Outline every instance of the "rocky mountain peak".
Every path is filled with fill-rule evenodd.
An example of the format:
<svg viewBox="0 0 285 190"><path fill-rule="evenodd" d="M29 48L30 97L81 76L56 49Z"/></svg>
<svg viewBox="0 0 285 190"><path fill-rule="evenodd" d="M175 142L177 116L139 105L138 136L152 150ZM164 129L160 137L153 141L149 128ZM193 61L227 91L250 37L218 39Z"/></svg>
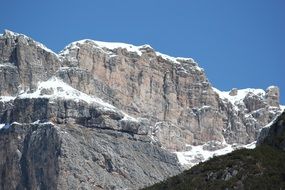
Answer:
<svg viewBox="0 0 285 190"><path fill-rule="evenodd" d="M232 92L223 92L212 87L204 72L192 58L173 57L157 52L150 45L136 46L128 44L83 40L71 43L58 54L53 52L40 43L24 35L6 31L0 39L0 82L0 143L4 148L1 160L6 160L10 157L15 160L9 166L11 173L1 164L0 170L8 179L10 175L15 177L13 184L5 183L5 187L39 188L49 183L53 184L52 189L71 189L79 186L83 187L108 189L138 188L182 171L178 162L191 165L207 159L217 151L224 153L238 147L254 144L261 128L267 124L281 112L278 87L271 87L266 91L259 89L232 90ZM57 179L46 179L48 167L58 174ZM50 166L43 168L40 164L41 160L48 159L51 154ZM42 149L48 139L53 139L48 146L48 152L44 154ZM34 159L32 150L44 156ZM19 163L33 163L29 169ZM33 176L40 170L40 179ZM85 175L78 175L78 171L86 171ZM173 152L179 155L177 159ZM23 183L27 178L29 183Z"/></svg>
<svg viewBox="0 0 285 190"><path fill-rule="evenodd" d="M17 34L9 30L5 29L3 35L3 36L8 37L16 36L20 34Z"/></svg>
<svg viewBox="0 0 285 190"><path fill-rule="evenodd" d="M23 34L18 33L5 29L3 34L2 37L2 38L9 39L14 39L16 43L17 42L19 41L17 40L20 40L19 43L24 43L28 45L28 44L32 44L36 46L40 49L46 51L55 55L57 55L57 54L48 48L43 44L34 40L31 38Z"/></svg>
<svg viewBox="0 0 285 190"><path fill-rule="evenodd" d="M244 144L252 142L256 136L249 135L245 126L249 123L259 123L257 129L269 122L273 116L266 117L260 121L261 117L256 111L263 113L267 110L275 110L271 113L279 111L279 92L277 87L268 88L266 92L260 89L249 89L239 90L235 89L230 92L222 92L212 87L202 70L192 58L176 58L157 52L150 45L135 46L130 44L105 42L90 40L81 40L70 44L61 51L58 55L49 50L43 45L24 35L5 30L2 40L4 49L2 59L3 74L13 79L3 84L0 90L1 95L17 97L21 92L36 91L39 83L46 81L55 76L75 89L88 95L99 97L103 100L134 117L141 117L147 119L151 124L153 131L157 122L166 122L170 124L149 133L168 147L175 150L183 150L187 144L200 144L213 140L223 142L225 138L227 142L232 143L236 141L224 134L228 126L237 125L229 117L227 112L231 111L231 118L241 119L242 130L246 133L238 142ZM171 138L161 134L171 132L170 125L177 126L176 135L187 134L181 142L173 143ZM245 112L245 118L240 118L240 111ZM250 117L256 121L248 121ZM22 38L27 41L16 40ZM9 38L11 42L6 45ZM7 75L7 72L15 72Z"/></svg>
<svg viewBox="0 0 285 190"><path fill-rule="evenodd" d="M278 107L279 105L279 101L280 95L279 88L276 86L271 86L267 88L265 98L266 98L269 105L274 107Z"/></svg>

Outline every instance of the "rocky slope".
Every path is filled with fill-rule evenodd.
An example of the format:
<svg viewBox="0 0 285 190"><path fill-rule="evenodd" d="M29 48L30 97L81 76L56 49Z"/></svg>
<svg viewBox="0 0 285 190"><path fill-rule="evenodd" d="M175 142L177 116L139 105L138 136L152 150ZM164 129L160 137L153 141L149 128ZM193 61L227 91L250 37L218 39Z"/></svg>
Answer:
<svg viewBox="0 0 285 190"><path fill-rule="evenodd" d="M25 189L66 189L74 187L89 189L97 188L108 189L138 188L153 183L180 172L181 168L172 152L179 152L184 156L185 164L196 163L207 158L201 154L184 155L185 152L198 146L208 152L230 146L244 145L255 141L260 129L271 121L281 110L279 103L279 91L277 87L270 87L266 91L251 89L240 90L234 89L230 92L222 92L212 87L202 69L190 58L174 58L157 52L148 45L136 46L120 43L110 43L88 40L73 42L58 54L50 50L43 45L24 35L6 31L0 38L0 143L2 147L0 157L0 172L4 179L0 183L2 189L16 188Z"/></svg>
<svg viewBox="0 0 285 190"><path fill-rule="evenodd" d="M260 189L264 190L285 189L284 177L285 173L284 172L285 166L284 162L285 156L285 152L268 146L262 146L252 150L243 149L235 151L229 154L213 158L210 160L195 166L190 169L185 171L179 175L171 178L165 181L150 187L143 189L146 190L194 190L198 189L205 190L214 190L218 189L239 190Z"/></svg>
<svg viewBox="0 0 285 190"><path fill-rule="evenodd" d="M146 138L134 136L130 134L117 132L112 130L87 128L80 125L62 124L56 124L48 123L41 123L23 124L13 123L9 128L0 132L1 152L0 172L1 174L0 189L81 189L136 189L155 182L165 179L166 176L177 174L180 170L175 157L161 148L151 145Z"/></svg>
<svg viewBox="0 0 285 190"><path fill-rule="evenodd" d="M285 157L284 147L285 137L285 112L282 113L268 129L266 134L262 140L259 140L257 148L253 150L246 150L246 149L235 151L227 155L214 158L206 162L193 167L189 170L156 185L144 189L146 190L156 190L161 189L165 190L172 189L179 190L202 189L249 189L285 189L285 182L284 178L285 174L285 165L284 161Z"/></svg>

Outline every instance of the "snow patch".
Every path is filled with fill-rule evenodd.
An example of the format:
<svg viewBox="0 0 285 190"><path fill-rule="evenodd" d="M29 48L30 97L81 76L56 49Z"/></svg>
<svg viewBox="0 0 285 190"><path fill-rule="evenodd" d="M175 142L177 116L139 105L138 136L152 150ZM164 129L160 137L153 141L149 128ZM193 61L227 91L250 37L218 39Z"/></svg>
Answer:
<svg viewBox="0 0 285 190"><path fill-rule="evenodd" d="M270 128L276 121L282 113L282 112L278 114L277 114L273 120L269 123L260 129L259 128L259 132L263 131L261 130L265 128Z"/></svg>
<svg viewBox="0 0 285 190"><path fill-rule="evenodd" d="M156 52L157 57L158 56L161 56L163 59L168 60L177 64L179 64L181 63L177 61L177 58L171 56L158 52Z"/></svg>
<svg viewBox="0 0 285 190"><path fill-rule="evenodd" d="M207 144L195 146L189 145L185 145L191 150L187 151L179 152L175 152L175 154L176 154L180 164L188 168L193 167L193 166L205 161L206 161L215 156L219 156L227 154L235 150L240 148L253 149L256 147L256 141L246 145L235 145L237 144L230 145L224 142L220 144L224 146L225 147L220 149L211 151L209 150L204 149L204 146Z"/></svg>
<svg viewBox="0 0 285 190"><path fill-rule="evenodd" d="M127 114L123 112L122 112L124 115L124 119L123 117L122 121L130 121L138 123L139 122L138 119L135 118L130 116Z"/></svg>
<svg viewBox="0 0 285 190"><path fill-rule="evenodd" d="M0 102L8 102L13 100L17 97L9 96L0 96Z"/></svg>
<svg viewBox="0 0 285 190"><path fill-rule="evenodd" d="M163 59L168 60L172 62L178 64L182 64L177 60L186 61L190 61L191 63L195 63L197 64L194 60L193 58L177 57L173 57L159 52L155 52L157 56L161 56ZM198 70L202 70L200 67L196 66Z"/></svg>
<svg viewBox="0 0 285 190"><path fill-rule="evenodd" d="M253 142L243 146L243 148L250 149L252 149L256 148L256 142L258 141L253 141Z"/></svg>
<svg viewBox="0 0 285 190"><path fill-rule="evenodd" d="M39 47L47 52L51 53L57 56L59 55L57 54L50 49L46 47L46 46L41 43L34 41L38 47Z"/></svg>
<svg viewBox="0 0 285 190"><path fill-rule="evenodd" d="M285 109L285 106L284 105L280 105L280 106L282 113Z"/></svg>
<svg viewBox="0 0 285 190"><path fill-rule="evenodd" d="M53 125L54 127L54 123L50 122L42 122L38 120L39 121L37 121L31 124L42 125Z"/></svg>
<svg viewBox="0 0 285 190"><path fill-rule="evenodd" d="M2 126L2 128L6 128L6 129L13 125L20 125L20 126L24 124L27 125L27 124L36 125L43 125L47 124L54 125L54 123L50 122L41 122L40 120L36 120L36 121L29 123L25 123L13 122L10 124L0 124L0 130Z"/></svg>
<svg viewBox="0 0 285 190"><path fill-rule="evenodd" d="M195 63L196 65L197 66L192 66L198 71L203 72L204 70L198 66L194 59L192 58L177 57L173 57L159 52L155 52L157 56L161 56L163 59L168 60L178 65L182 65L181 64L179 61L179 60L182 61L190 61L191 63ZM187 73L187 70L186 69L182 67L183 68L179 68L183 70L183 72Z"/></svg>
<svg viewBox="0 0 285 190"><path fill-rule="evenodd" d="M94 47L93 45L94 48L99 48L103 50L105 49L110 50L112 50L120 48L125 49L130 52L134 52L138 54L140 57L142 54L142 49L147 48L153 48L149 45L145 44L146 45L137 46L130 44L123 43L119 42L109 42L97 41L89 39L83 39L85 40L81 40L73 42L64 48L64 50L60 52L60 55L65 55L69 54L69 50L79 48L78 45L79 44L84 44L89 42L93 43ZM108 54L111 52L107 52Z"/></svg>
<svg viewBox="0 0 285 190"><path fill-rule="evenodd" d="M40 123L40 120L37 120L33 122L30 124L34 124L35 125Z"/></svg>
<svg viewBox="0 0 285 190"><path fill-rule="evenodd" d="M275 89L279 87L276 86L270 86L265 90L269 91L271 89Z"/></svg>
<svg viewBox="0 0 285 190"><path fill-rule="evenodd" d="M0 131L3 127L4 129L5 124L0 124Z"/></svg>
<svg viewBox="0 0 285 190"><path fill-rule="evenodd" d="M94 41L99 47L103 48L112 49L110 50L121 48L125 49L130 52L136 52L140 57L142 54L142 53L141 49L146 47L150 47L150 45L149 45L135 46L130 44L115 42L106 42L98 41Z"/></svg>
<svg viewBox="0 0 285 190"><path fill-rule="evenodd" d="M103 110L110 111L121 112L117 108L110 104L97 97L90 95L88 95L80 91L75 89L69 85L59 79L55 77L53 77L47 81L43 82L40 82L38 85L37 90L31 93L27 92L25 92L19 95L18 98L22 99L29 98L40 98L57 99L59 98L72 100L75 101L83 101L89 104L95 104L101 107L98 107ZM135 122L139 122L138 120L134 118L123 112L124 116L123 120L127 120ZM41 122L39 121L34 121L37 122Z"/></svg>
<svg viewBox="0 0 285 190"><path fill-rule="evenodd" d="M16 66L10 63L0 63L0 69L1 67L5 67L18 68Z"/></svg>
<svg viewBox="0 0 285 190"><path fill-rule="evenodd" d="M234 105L237 103L238 103L243 100L246 96L247 94L252 93L259 96L263 96L265 95L265 91L262 89L257 89L249 88L237 90L237 95L232 96L230 93L232 91L221 91L213 87L212 87L215 92L221 97L219 98L226 99Z"/></svg>
<svg viewBox="0 0 285 190"><path fill-rule="evenodd" d="M22 124L17 122L13 122L13 123L10 124L12 125L22 125Z"/></svg>
<svg viewBox="0 0 285 190"><path fill-rule="evenodd" d="M10 128L10 124L0 124L0 130L5 129L9 129Z"/></svg>
<svg viewBox="0 0 285 190"><path fill-rule="evenodd" d="M110 109L112 110L116 109L115 107L105 102L99 98L88 95L84 93L73 88L59 79L55 77L53 77L47 81L38 83L38 87L37 90L31 93L26 92L22 94L21 94L17 97L22 99L27 98L41 98L58 99L56 98L70 99L75 101L79 101L81 100L90 104L93 103L98 104L106 109Z"/></svg>

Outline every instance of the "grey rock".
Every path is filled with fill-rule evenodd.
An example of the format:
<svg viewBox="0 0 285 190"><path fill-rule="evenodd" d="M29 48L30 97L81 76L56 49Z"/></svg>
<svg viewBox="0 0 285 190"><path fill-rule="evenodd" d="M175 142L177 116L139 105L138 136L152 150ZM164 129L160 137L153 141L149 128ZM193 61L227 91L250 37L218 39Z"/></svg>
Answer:
<svg viewBox="0 0 285 190"><path fill-rule="evenodd" d="M247 94L243 101L248 112L252 112L261 108L267 107L266 106L265 102L264 102L262 97L254 94L250 92L250 93Z"/></svg>
<svg viewBox="0 0 285 190"><path fill-rule="evenodd" d="M118 132L110 131L109 135L101 131L100 132L96 129L90 129L82 127L75 127L71 131L69 126L68 128L64 128L65 132L62 133L62 145L64 150L63 154L67 156L61 159L61 163L68 167L64 169L67 175L74 176L75 173L81 172L74 178L75 187L79 187L82 185L88 186L90 190L98 187L102 187L105 189L124 189L127 187L132 189L136 189L156 182L165 179L166 176L177 174L181 171L177 163L176 157L163 150L156 146L154 146L149 143L136 140L130 135L126 133L122 133L118 136ZM67 180L62 179L62 183L59 187L59 189L64 189L67 187L71 187ZM81 135L86 132L89 134L88 137ZM59 175L63 177L65 175Z"/></svg>
<svg viewBox="0 0 285 190"><path fill-rule="evenodd" d="M257 145L259 145L264 142L265 138L267 137L269 133L270 127L266 127L262 128L262 129L257 139Z"/></svg>
<svg viewBox="0 0 285 190"><path fill-rule="evenodd" d="M162 180L171 175L178 174L181 170L174 155L148 142L144 142L133 138L130 134L113 131L106 132L100 129L88 128L82 126L66 124L54 126L54 125L47 123L40 124L18 125L13 124L10 129L0 131L1 152L0 157L1 162L0 167L0 172L2 175L1 189L70 189L74 188L81 189L95 189L100 187L103 189L123 189L127 188L136 189L149 185Z"/></svg>
<svg viewBox="0 0 285 190"><path fill-rule="evenodd" d="M0 67L2 71L0 72L0 76L5 77L3 81L8 81L4 83L0 82L3 86L0 85L0 95L15 95L22 90L29 90L33 91L36 87L39 81L44 81L51 77L58 69L60 66L60 61L57 55L46 50L43 45L22 34L15 34L9 31L5 31L4 35L0 39L0 49L2 50L0 53Z"/></svg>
<svg viewBox="0 0 285 190"><path fill-rule="evenodd" d="M232 177L233 176L229 173L226 173L225 177L224 175L224 181L227 181L231 179Z"/></svg>
<svg viewBox="0 0 285 190"><path fill-rule="evenodd" d="M203 144L203 148L204 150L213 151L218 150L226 147L226 145L221 143L221 142L214 141L211 141L207 142L204 146Z"/></svg>
<svg viewBox="0 0 285 190"><path fill-rule="evenodd" d="M266 95L265 97L267 101L270 106L278 107L279 105L279 99L280 95L279 88L275 86L270 86L272 87L268 87L266 91Z"/></svg>
<svg viewBox="0 0 285 190"><path fill-rule="evenodd" d="M236 96L238 92L238 89L237 88L233 88L230 92L229 95L234 96Z"/></svg>
<svg viewBox="0 0 285 190"><path fill-rule="evenodd" d="M277 117L270 127L264 128L261 132L261 134L258 139L257 144L260 145L264 144L269 145L282 150L285 150L285 112L284 112L279 116Z"/></svg>
<svg viewBox="0 0 285 190"><path fill-rule="evenodd" d="M267 95L257 95L249 93L242 102L238 105L233 105L229 102L224 102L213 90L203 70L198 67L196 63L192 60L177 59L178 64L171 60L156 54L154 50L149 47L142 49L142 55L140 56L120 48L111 50L107 48L103 50L97 46L95 41L89 40L79 43L78 42L66 47L69 53L63 54L65 58L64 64L70 68L58 72L59 76L63 77L64 81L76 88L84 92L94 94L98 96L119 108L134 116L147 118L153 127L157 123L164 122L168 125L153 133L163 146L170 150L175 150L180 151L185 150L185 144L201 144L211 141L223 141L224 138L227 143L237 143L246 144L255 141L260 129L272 120L281 111L279 105L272 103L271 99L277 100L280 96ZM233 89L230 95L235 96L238 89ZM239 112L234 108L238 106ZM173 138L180 140L174 140L170 143ZM86 82L78 83L82 80ZM272 111L272 106L276 108ZM96 86L95 90L92 86Z"/></svg>
<svg viewBox="0 0 285 190"><path fill-rule="evenodd" d="M18 125L14 124L8 130L0 130L1 153L0 158L1 162L0 166L1 180L1 185L0 189L55 189L57 185L58 169L58 156L60 153L60 142L55 129L50 125L34 126L36 125L30 126Z"/></svg>
<svg viewBox="0 0 285 190"><path fill-rule="evenodd" d="M264 95L249 94L241 101L234 104L219 97L209 82L203 69L199 68L193 59L171 58L157 53L149 46L140 46L140 53L129 51L125 48L120 47L112 49L100 46L94 41L90 40L75 42L68 46L59 54L52 52L39 43L24 35L6 31L0 38L0 123L8 125L0 131L0 172L3 177L0 189L123 189L127 188L136 189L162 180L181 171L178 161L170 151L180 151L187 150L187 144L197 145L209 142L205 149L214 150L220 147L218 142L245 144L256 140L260 129L271 121L281 110L279 106L279 89L271 86ZM20 93L34 93L38 83L56 77L77 90L91 96L95 96L117 108L107 110L100 103L69 99L62 97L50 97L57 92L65 92L63 86L55 89L41 88L39 97L27 98L20 97ZM203 159L202 155L196 155L195 159L198 163ZM1 100L5 96L14 96L9 100ZM235 96L238 90L232 90L230 96ZM133 117L128 118L126 114Z"/></svg>
<svg viewBox="0 0 285 190"><path fill-rule="evenodd" d="M16 35L8 31L0 38L0 45L3 49L0 59L2 72L0 74L5 82L0 84L0 95L18 95L22 90L34 92L37 82L46 80L52 76L56 76L76 89L88 94L94 95L124 111L132 116L146 118L149 122L149 126L154 126L160 122L167 122L169 127L165 127L153 134L166 149L180 151L185 150L185 144L201 144L211 141L221 141L225 139L227 143L237 143L246 144L255 140L259 134L259 130L273 119L280 112L279 103L279 90L275 86L268 89L265 96L252 94L248 94L240 104L236 105L223 101L214 91L203 70L199 68L193 59L176 59L177 62L159 55L150 46L141 46L142 56L122 48L111 49L99 47L95 41L89 40L82 42L76 42L66 47L64 51L59 55L46 50L41 44L23 35ZM97 126L105 127L112 120L101 116L97 121ZM121 121L119 127L127 129L129 125L133 125L132 129L136 128L145 133L147 129L141 125L138 129L135 123L128 125ZM42 89L42 95L48 95L54 93L47 89ZM229 94L233 96L237 94L237 89L233 89ZM179 138L172 143L167 143L175 136ZM94 125L93 118L89 120L89 125ZM167 130L172 137L166 136ZM235 110L237 105L240 111Z"/></svg>

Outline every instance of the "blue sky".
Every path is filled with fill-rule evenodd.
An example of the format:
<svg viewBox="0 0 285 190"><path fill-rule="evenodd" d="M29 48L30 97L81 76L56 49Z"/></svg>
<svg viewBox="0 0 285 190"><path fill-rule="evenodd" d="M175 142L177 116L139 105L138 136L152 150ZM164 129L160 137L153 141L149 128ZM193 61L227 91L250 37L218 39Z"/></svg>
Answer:
<svg viewBox="0 0 285 190"><path fill-rule="evenodd" d="M66 1L60 0L51 0L47 1L33 0L26 1L20 0L7 0L1 2L0 23L0 31L7 29L28 35L43 43L51 49L57 52L69 43L76 40L87 38L104 41L113 41L131 43L136 45L149 44L157 50L161 52L175 56L192 57L204 68L212 85L222 90L229 90L234 87L241 88L253 87L266 89L269 85L276 85L280 87L281 93L281 102L285 104L285 58L285 0L175 0L146 0L142 1L128 0L104 0L70 0Z"/></svg>

